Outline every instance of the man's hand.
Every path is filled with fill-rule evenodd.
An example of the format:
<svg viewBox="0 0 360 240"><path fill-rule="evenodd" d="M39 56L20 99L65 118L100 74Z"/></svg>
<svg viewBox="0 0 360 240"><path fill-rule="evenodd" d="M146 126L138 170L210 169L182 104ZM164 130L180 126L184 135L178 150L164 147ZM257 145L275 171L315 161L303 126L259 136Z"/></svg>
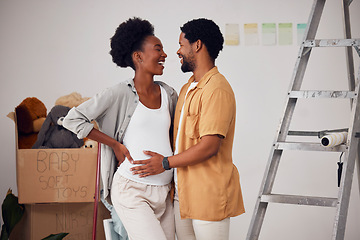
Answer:
<svg viewBox="0 0 360 240"><path fill-rule="evenodd" d="M131 170L133 174L139 174L139 177L146 177L152 175L156 175L161 173L165 171L162 165L163 156L157 153L150 151L144 151L145 154L151 156L149 159L145 160L140 160L134 161L131 163L136 164L144 164L141 166L137 166L130 169Z"/></svg>
<svg viewBox="0 0 360 240"><path fill-rule="evenodd" d="M113 150L115 154L116 158L118 162L118 164L117 166L119 167L121 163L125 160L125 156L130 162L131 163L133 163L133 160L127 148L122 144L118 142L117 142L115 146L114 145Z"/></svg>

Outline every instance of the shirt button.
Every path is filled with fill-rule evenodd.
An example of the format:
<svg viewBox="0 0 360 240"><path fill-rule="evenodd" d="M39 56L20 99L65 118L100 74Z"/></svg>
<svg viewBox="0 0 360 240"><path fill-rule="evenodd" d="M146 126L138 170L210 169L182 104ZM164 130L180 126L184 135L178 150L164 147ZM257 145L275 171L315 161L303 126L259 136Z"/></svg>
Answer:
<svg viewBox="0 0 360 240"><path fill-rule="evenodd" d="M123 130L120 130L120 133L123 133Z"/></svg>
<svg viewBox="0 0 360 240"><path fill-rule="evenodd" d="M138 103L137 99L136 101L135 99L135 103Z"/></svg>
<svg viewBox="0 0 360 240"><path fill-rule="evenodd" d="M126 116L129 118L131 118L131 115Z"/></svg>

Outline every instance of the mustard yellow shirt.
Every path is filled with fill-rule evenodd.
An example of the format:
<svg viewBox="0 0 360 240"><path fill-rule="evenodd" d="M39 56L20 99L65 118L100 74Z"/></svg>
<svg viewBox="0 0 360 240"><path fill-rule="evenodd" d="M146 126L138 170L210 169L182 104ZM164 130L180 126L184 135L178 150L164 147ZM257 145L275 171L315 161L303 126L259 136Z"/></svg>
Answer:
<svg viewBox="0 0 360 240"><path fill-rule="evenodd" d="M189 91L184 107L184 112L181 129L179 133L178 152L180 153L200 142L201 137L207 135L220 135L224 137L217 154L204 162L195 165L177 168L178 180L178 192L181 218L186 218L210 221L219 221L229 217L233 217L241 214L245 212L240 184L238 171L232 160L232 150L235 126L236 106L234 94L230 85L223 75L219 73L216 66L204 75L195 88ZM174 136L176 139L182 107L184 103L185 95L190 83L194 81L193 75L188 82L182 88L179 95L177 106L175 111L174 130Z"/></svg>

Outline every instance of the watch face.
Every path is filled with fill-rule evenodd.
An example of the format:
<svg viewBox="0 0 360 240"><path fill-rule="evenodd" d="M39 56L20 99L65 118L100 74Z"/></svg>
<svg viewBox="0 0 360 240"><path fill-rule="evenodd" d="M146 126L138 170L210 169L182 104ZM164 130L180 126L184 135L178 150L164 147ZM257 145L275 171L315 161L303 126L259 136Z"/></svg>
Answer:
<svg viewBox="0 0 360 240"><path fill-rule="evenodd" d="M170 169L169 166L168 158L166 157L164 157L162 163L162 165L165 170L169 170Z"/></svg>

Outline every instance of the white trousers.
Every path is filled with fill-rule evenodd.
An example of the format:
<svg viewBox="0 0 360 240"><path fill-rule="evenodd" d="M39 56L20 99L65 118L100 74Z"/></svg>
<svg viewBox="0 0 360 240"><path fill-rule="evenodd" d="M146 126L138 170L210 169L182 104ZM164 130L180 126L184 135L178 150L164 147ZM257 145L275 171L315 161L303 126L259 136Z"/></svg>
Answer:
<svg viewBox="0 0 360 240"><path fill-rule="evenodd" d="M171 201L169 191L172 185L170 184L164 186L148 185L132 181L123 177L116 172L112 183L111 194L112 203L124 226L127 231L130 240L175 240L175 230L173 205Z"/></svg>
<svg viewBox="0 0 360 240"><path fill-rule="evenodd" d="M207 221L192 219L181 219L180 214L180 210L178 201L175 197L174 205L175 219L176 232L177 240L228 240L229 238L230 218L227 218L221 221Z"/></svg>

